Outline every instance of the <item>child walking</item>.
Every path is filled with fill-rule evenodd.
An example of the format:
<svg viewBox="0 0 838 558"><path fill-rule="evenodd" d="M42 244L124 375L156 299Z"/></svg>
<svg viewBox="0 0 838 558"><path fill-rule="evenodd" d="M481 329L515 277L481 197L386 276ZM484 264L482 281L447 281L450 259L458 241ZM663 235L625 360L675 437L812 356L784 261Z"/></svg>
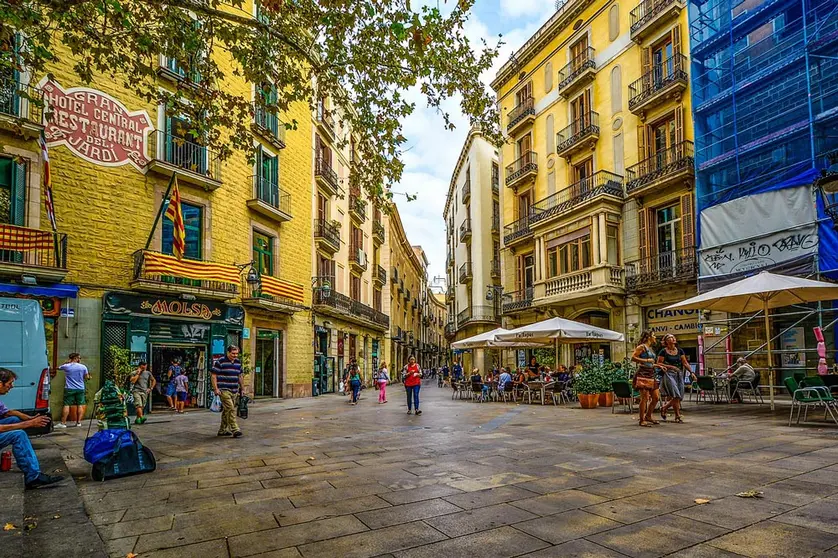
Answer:
<svg viewBox="0 0 838 558"><path fill-rule="evenodd" d="M174 379L176 394L176 409L177 413L182 414L184 413L184 407L189 395L188 386L189 383L187 374L183 368L181 368L178 375Z"/></svg>
<svg viewBox="0 0 838 558"><path fill-rule="evenodd" d="M379 389L379 404L387 403L386 396L386 387L389 381L389 376L387 367L385 362L382 362L378 375L377 380L378 385Z"/></svg>

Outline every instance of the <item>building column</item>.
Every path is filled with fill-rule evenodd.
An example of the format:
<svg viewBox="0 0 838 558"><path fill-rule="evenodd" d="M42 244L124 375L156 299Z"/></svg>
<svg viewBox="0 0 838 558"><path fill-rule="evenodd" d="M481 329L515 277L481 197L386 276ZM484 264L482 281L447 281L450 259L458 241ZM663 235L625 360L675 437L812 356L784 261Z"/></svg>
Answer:
<svg viewBox="0 0 838 558"><path fill-rule="evenodd" d="M599 221L600 215L598 214L592 218L591 227L591 247L593 264L596 266L600 265L602 261L600 250L600 234Z"/></svg>
<svg viewBox="0 0 838 558"><path fill-rule="evenodd" d="M600 262L603 263L607 263L607 245L606 222L606 216L604 212L597 215L598 220L599 240Z"/></svg>

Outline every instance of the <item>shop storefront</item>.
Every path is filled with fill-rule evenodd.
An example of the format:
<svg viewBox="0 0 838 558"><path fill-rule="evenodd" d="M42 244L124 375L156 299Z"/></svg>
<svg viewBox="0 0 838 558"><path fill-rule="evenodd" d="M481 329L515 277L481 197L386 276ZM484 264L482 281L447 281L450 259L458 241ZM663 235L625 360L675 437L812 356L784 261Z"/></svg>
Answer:
<svg viewBox="0 0 838 558"><path fill-rule="evenodd" d="M109 353L109 346L129 348L132 367L143 361L148 362L152 373L158 378L167 371L173 360L178 360L189 375L192 403L198 406L207 406L212 387L209 378L209 371L214 360L224 355L226 347L231 344L241 345L244 313L241 307L200 299L184 300L172 297L114 292L104 294L102 333L102 354L103 370L113 365ZM163 393L154 393L152 404L163 404Z"/></svg>

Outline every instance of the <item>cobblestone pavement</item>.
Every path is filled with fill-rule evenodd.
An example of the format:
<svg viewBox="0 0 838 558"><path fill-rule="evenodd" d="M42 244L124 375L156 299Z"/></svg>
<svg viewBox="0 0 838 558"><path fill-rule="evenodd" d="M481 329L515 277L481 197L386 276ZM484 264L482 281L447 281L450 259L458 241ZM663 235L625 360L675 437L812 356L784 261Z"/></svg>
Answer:
<svg viewBox="0 0 838 558"><path fill-rule="evenodd" d="M198 557L344 558L373 556L418 557L552 557L683 556L838 556L838 428L824 423L788 428L787 409L771 413L767 406L686 404L685 422L640 429L630 415L603 409L451 401L449 390L426 384L422 389L424 415L407 415L402 387L393 385L387 405L378 405L372 390L354 407L336 394L303 400L259 401L253 405L241 439L216 438L219 415L199 411L180 416L157 412L137 432L160 459L157 473L100 483L76 478L84 504L111 556ZM70 470L82 476L90 469L80 458L84 431L73 429L50 438L61 447ZM753 489L763 492L762 498L740 498L736 493Z"/></svg>

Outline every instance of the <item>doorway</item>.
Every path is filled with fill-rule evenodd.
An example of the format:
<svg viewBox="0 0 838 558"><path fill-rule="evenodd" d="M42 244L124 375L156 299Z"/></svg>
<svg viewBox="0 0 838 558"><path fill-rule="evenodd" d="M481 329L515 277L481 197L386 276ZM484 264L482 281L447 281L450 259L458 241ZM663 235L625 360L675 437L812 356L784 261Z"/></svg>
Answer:
<svg viewBox="0 0 838 558"><path fill-rule="evenodd" d="M150 367L161 389L155 389L152 395L152 406L169 407L165 398L165 392L167 381L166 376L173 360L177 359L189 378L190 405L206 406L207 376L207 365L206 361L207 347L203 345L173 344L159 344L153 343L150 347Z"/></svg>
<svg viewBox="0 0 838 558"><path fill-rule="evenodd" d="M282 362L282 332L277 330L257 329L254 365L254 376L255 380L254 393L256 397L283 397L283 384L281 380Z"/></svg>

